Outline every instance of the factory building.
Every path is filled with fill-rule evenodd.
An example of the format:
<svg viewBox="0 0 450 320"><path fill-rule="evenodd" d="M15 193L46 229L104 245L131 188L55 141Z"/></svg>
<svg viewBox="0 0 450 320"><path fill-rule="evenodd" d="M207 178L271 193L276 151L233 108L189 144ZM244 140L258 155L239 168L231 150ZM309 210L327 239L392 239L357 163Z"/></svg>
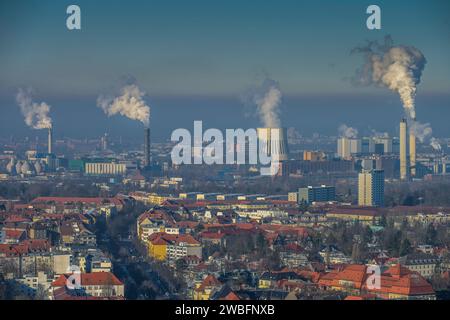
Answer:
<svg viewBox="0 0 450 320"><path fill-rule="evenodd" d="M122 175L126 174L127 170L127 166L125 163L105 162L86 162L85 167L85 173L88 175Z"/></svg>

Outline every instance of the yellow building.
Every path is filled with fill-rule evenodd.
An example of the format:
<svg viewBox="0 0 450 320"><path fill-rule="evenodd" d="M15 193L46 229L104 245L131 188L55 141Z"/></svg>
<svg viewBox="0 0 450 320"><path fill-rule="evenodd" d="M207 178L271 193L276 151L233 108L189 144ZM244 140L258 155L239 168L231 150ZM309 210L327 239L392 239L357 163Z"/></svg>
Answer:
<svg viewBox="0 0 450 320"><path fill-rule="evenodd" d="M220 288L223 284L221 282L217 280L217 278L212 275L208 275L201 283L197 283L193 292L193 300L209 300L211 296L211 293L216 289Z"/></svg>
<svg viewBox="0 0 450 320"><path fill-rule="evenodd" d="M382 215L382 209L370 207L356 207L341 207L333 209L326 213L327 221L340 220L348 222L355 222L357 221L361 223L366 225L370 225L378 222Z"/></svg>
<svg viewBox="0 0 450 320"><path fill-rule="evenodd" d="M88 175L121 175L125 174L127 170L126 166L127 165L123 163L103 162L96 162L92 163L86 163L85 168L85 173Z"/></svg>
<svg viewBox="0 0 450 320"><path fill-rule="evenodd" d="M322 152L318 151L309 151L305 150L303 153L303 160L306 161L317 161L324 160L325 156L326 155Z"/></svg>
<svg viewBox="0 0 450 320"><path fill-rule="evenodd" d="M167 243L164 239L160 238L148 242L148 252L149 256L157 260L159 260L163 261L167 259Z"/></svg>
<svg viewBox="0 0 450 320"><path fill-rule="evenodd" d="M154 193L153 193L149 195L148 198L149 203L152 204L160 205L166 201L174 198L171 198L173 197L159 195Z"/></svg>
<svg viewBox="0 0 450 320"><path fill-rule="evenodd" d="M372 170L368 171L364 170L358 175L358 205L363 206L384 206L384 170Z"/></svg>

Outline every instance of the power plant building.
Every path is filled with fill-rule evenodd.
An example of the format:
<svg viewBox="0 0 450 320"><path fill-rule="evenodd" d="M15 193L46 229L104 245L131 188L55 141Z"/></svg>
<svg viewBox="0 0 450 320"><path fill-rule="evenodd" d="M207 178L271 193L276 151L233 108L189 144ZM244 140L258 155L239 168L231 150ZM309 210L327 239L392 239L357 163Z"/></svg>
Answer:
<svg viewBox="0 0 450 320"><path fill-rule="evenodd" d="M86 162L85 165L85 173L88 175L122 175L126 174L127 170L127 165L126 163L104 162Z"/></svg>
<svg viewBox="0 0 450 320"><path fill-rule="evenodd" d="M257 132L259 148L259 152L261 152L273 158L277 155L279 161L283 161L288 160L289 151L288 146L287 136L287 132L286 128L257 128Z"/></svg>

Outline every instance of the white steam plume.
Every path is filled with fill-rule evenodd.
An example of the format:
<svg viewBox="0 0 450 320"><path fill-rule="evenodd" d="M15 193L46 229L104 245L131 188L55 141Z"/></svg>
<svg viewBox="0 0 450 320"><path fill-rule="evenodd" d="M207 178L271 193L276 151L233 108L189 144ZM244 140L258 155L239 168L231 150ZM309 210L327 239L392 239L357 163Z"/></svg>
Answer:
<svg viewBox="0 0 450 320"><path fill-rule="evenodd" d="M409 124L410 128L410 132L414 134L417 139L422 143L423 143L429 140L432 135L433 130L432 129L430 124L428 123L421 123L417 121L410 121Z"/></svg>
<svg viewBox="0 0 450 320"><path fill-rule="evenodd" d="M436 138L432 137L430 143L430 144L434 150L440 152L442 149L440 144Z"/></svg>
<svg viewBox="0 0 450 320"><path fill-rule="evenodd" d="M130 84L121 88L120 95L113 97L106 97L102 95L98 97L97 104L108 116L112 116L118 114L128 117L129 119L141 121L145 126L149 126L150 116L150 108L144 101L145 92L141 91L139 87L134 84Z"/></svg>
<svg viewBox="0 0 450 320"><path fill-rule="evenodd" d="M32 91L30 88L26 89L22 89L20 88L16 96L16 101L20 108L21 112L24 116L25 123L30 127L34 129L44 129L52 127L52 120L48 114L51 108L46 102L37 103L32 100Z"/></svg>
<svg viewBox="0 0 450 320"><path fill-rule="evenodd" d="M358 134L358 130L356 128L350 127L345 124L341 124L338 129L339 135L340 137L351 138L357 138Z"/></svg>
<svg viewBox="0 0 450 320"><path fill-rule="evenodd" d="M352 52L364 53L365 57L365 64L358 72L357 82L364 84L374 84L386 87L399 94L405 111L409 118L415 119L415 98L417 86L420 82L422 73L426 64L426 60L421 51L411 46L393 46L391 37L385 37L385 43L381 45L377 42L369 42L367 46L355 48Z"/></svg>
<svg viewBox="0 0 450 320"><path fill-rule="evenodd" d="M389 133L387 132L380 132L374 129L371 130L373 136L380 138L389 138Z"/></svg>
<svg viewBox="0 0 450 320"><path fill-rule="evenodd" d="M280 109L282 98L282 93L278 84L279 83L267 77L260 86L252 88L246 92L242 98L244 103L245 104L253 107L256 106L257 110L256 114L259 118L261 123L264 127L273 128L281 127L280 113Z"/></svg>

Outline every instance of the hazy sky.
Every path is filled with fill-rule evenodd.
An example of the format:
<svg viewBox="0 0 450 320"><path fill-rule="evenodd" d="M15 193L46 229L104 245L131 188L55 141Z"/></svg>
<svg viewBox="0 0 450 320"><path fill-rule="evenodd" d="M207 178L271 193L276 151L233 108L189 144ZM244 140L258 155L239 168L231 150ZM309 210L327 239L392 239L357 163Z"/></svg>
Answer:
<svg viewBox="0 0 450 320"><path fill-rule="evenodd" d="M153 114L159 114L162 118L156 125L161 127L175 115L176 108L188 108L197 102L176 97L200 97L199 107L220 109L219 113L206 111L210 119L227 110L224 101L233 106L233 113L240 108L237 97L241 92L267 75L279 82L284 95L293 98L284 101L286 105L282 118L292 121L312 108L329 108L331 103L337 108L348 108L351 103L373 111L394 103L392 127L397 121L402 108L393 95L380 88L356 88L348 81L362 61L360 57L348 54L352 48L369 40L382 39L387 33L393 37L395 44L411 45L420 49L428 60L417 97L440 108L439 115L434 119L434 111L426 111L425 106L417 105L419 116L434 122L444 115L450 119L450 1L367 1L227 0L151 1L129 0L48 1L2 0L0 4L0 110L3 115L0 121L0 135L17 129L22 119L13 99L18 87L33 87L38 101L48 101L61 126L76 133L72 119L63 118L65 114L77 113L76 107L88 118L101 119L93 133L103 132L108 121L94 105L98 94L117 84L122 76L133 76L149 96ZM366 7L374 2L382 8L382 31L369 31L366 27ZM82 31L69 31L66 27L66 9L69 4L79 4L82 12ZM326 129L335 131L340 123L355 116L336 111L332 114L340 115L335 124L330 123ZM365 100L363 94L385 98ZM450 130L446 127L437 130L450 135ZM324 95L329 98L318 99L319 105L314 98Z"/></svg>

